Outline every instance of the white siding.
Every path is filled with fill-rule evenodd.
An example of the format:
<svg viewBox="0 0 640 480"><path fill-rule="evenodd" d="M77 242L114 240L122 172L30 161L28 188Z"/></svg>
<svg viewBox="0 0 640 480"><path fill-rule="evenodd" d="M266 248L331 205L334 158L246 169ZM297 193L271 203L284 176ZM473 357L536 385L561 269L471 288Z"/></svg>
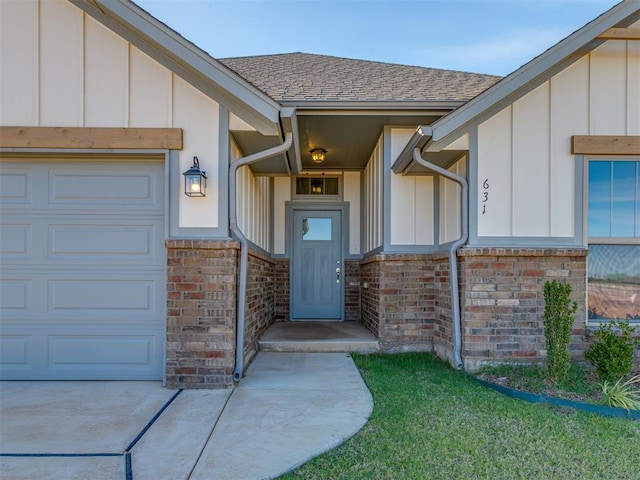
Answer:
<svg viewBox="0 0 640 480"><path fill-rule="evenodd" d="M383 136L381 136L369 160L364 172L364 253L368 252L382 245L382 199L383 177Z"/></svg>
<svg viewBox="0 0 640 480"><path fill-rule="evenodd" d="M478 237L574 237L574 219L576 210L582 205L575 205L575 160L571 153L570 144L572 135L638 135L640 131L640 49L634 41L608 41L479 126L478 131ZM488 190L482 186L485 181L489 184ZM489 198L483 202L486 192Z"/></svg>
<svg viewBox="0 0 640 480"><path fill-rule="evenodd" d="M65 0L24 0L19 1L0 1L0 70L2 74L0 85L0 124L6 126L131 127L163 127L182 128L184 148L180 153L180 172L187 170L191 164L193 156L197 156L208 177L208 190L206 198L190 198L179 194L179 227L218 227L218 195L222 189L218 186L219 146L219 105Z"/></svg>
<svg viewBox="0 0 640 480"><path fill-rule="evenodd" d="M478 127L478 190L479 194L478 203L478 236L484 236L511 236L512 199L512 190L511 186L512 172L511 108L508 107Z"/></svg>
<svg viewBox="0 0 640 480"><path fill-rule="evenodd" d="M2 76L0 83L0 121L5 125L27 126L37 124L39 115L38 68L38 46L39 42L38 19L38 2L33 0L26 0L19 2L0 1L0 71Z"/></svg>
<svg viewBox="0 0 640 480"><path fill-rule="evenodd" d="M179 195L180 215L180 227L218 227L218 219L217 196L222 189L218 184L218 126L219 118L218 105L210 100L200 92L178 77L174 77L173 86L173 127L180 126L183 130L184 139L183 149L180 153L180 172L184 172L191 166L194 156L198 157L201 167L207 174L207 197L188 197L183 194Z"/></svg>
<svg viewBox="0 0 640 480"><path fill-rule="evenodd" d="M545 83L513 104L513 146L512 169L513 191L513 210L516 214L512 218L513 232L514 236L536 236L549 234L549 84Z"/></svg>
<svg viewBox="0 0 640 480"><path fill-rule="evenodd" d="M83 124L83 62L84 54L83 31L83 16L81 11L66 1L47 1L40 4L41 17L40 26L40 77L46 81L40 81L40 126L77 126Z"/></svg>
<svg viewBox="0 0 640 480"><path fill-rule="evenodd" d="M128 127L128 50L128 43L124 40L88 16L85 17L84 94L84 126L91 127L108 127L119 126Z"/></svg>
<svg viewBox="0 0 640 480"><path fill-rule="evenodd" d="M461 204L460 200L461 188L457 183L444 177L440 177L440 239L439 243L442 244L454 241L461 237ZM462 177L466 177L466 157L453 164L448 170Z"/></svg>
<svg viewBox="0 0 640 480"><path fill-rule="evenodd" d="M273 254L285 254L286 216L286 202L291 201L291 179L288 177L274 177L274 226L274 243Z"/></svg>
<svg viewBox="0 0 640 480"><path fill-rule="evenodd" d="M392 245L434 245L434 185L432 177L403 176L391 174L390 181L390 241ZM391 159L396 159L416 129L390 129L389 139L391 143L390 153Z"/></svg>
<svg viewBox="0 0 640 480"><path fill-rule="evenodd" d="M270 249L271 215L270 201L271 195L269 177L256 177L247 165L240 168L237 173L237 187L236 196L237 202L238 224L241 230L250 241L267 251ZM234 160L242 156L236 145L232 143L232 156Z"/></svg>
<svg viewBox="0 0 640 480"><path fill-rule="evenodd" d="M343 177L343 197L344 201L349 203L349 253L355 255L360 254L361 227L361 217L360 213L361 203L361 176L360 172L344 172Z"/></svg>

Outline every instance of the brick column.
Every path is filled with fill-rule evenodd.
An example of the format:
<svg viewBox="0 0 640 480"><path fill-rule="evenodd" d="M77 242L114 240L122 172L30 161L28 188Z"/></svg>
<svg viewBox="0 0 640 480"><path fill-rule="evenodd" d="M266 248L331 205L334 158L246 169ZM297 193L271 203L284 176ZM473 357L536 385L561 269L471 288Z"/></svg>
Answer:
<svg viewBox="0 0 640 480"><path fill-rule="evenodd" d="M232 374L234 366L238 255L239 244L234 241L182 240L168 240L166 244L168 261L167 282L167 386L171 388L227 388L233 384Z"/></svg>
<svg viewBox="0 0 640 480"><path fill-rule="evenodd" d="M433 347L434 307L434 277L433 254L379 254L365 259L361 262L362 282L361 299L363 324L378 335L382 349L391 351L402 350L418 350L431 351Z"/></svg>
<svg viewBox="0 0 640 480"><path fill-rule="evenodd" d="M266 329L274 322L276 290L275 285L275 263L268 257L251 249L249 253L249 260L247 286L247 295L245 315L244 362L245 370L258 352L258 341Z"/></svg>

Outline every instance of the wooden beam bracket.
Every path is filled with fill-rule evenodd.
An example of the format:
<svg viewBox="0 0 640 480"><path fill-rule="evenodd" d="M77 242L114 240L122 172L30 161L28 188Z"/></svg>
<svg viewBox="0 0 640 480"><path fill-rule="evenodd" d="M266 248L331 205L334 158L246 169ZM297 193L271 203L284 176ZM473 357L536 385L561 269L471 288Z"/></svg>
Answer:
<svg viewBox="0 0 640 480"><path fill-rule="evenodd" d="M67 127L0 127L0 148L53 148L76 149L164 149L181 150L183 146L183 133L181 128L127 128Z"/></svg>
<svg viewBox="0 0 640 480"><path fill-rule="evenodd" d="M640 136L588 136L576 135L572 137L572 154L591 155L640 155Z"/></svg>
<svg viewBox="0 0 640 480"><path fill-rule="evenodd" d="M640 28L611 28L596 37L597 39L602 40L640 40Z"/></svg>

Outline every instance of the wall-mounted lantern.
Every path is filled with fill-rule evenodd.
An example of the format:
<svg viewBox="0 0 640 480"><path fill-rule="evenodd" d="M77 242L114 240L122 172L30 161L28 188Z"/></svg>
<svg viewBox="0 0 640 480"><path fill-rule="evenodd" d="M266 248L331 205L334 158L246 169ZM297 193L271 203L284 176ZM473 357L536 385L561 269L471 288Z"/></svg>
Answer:
<svg viewBox="0 0 640 480"><path fill-rule="evenodd" d="M194 155L193 160L193 165L188 170L183 173L185 180L185 187L184 194L191 197L195 196L206 197L206 180L207 178L204 171L201 172L198 158Z"/></svg>

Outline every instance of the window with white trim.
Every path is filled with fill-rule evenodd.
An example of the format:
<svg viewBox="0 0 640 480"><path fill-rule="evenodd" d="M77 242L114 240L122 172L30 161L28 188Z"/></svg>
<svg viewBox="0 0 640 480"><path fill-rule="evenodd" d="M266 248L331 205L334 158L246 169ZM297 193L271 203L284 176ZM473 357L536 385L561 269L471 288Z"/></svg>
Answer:
<svg viewBox="0 0 640 480"><path fill-rule="evenodd" d="M588 264L588 319L594 321L601 321L609 319L624 319L640 323L640 159L635 157L620 159L594 158L588 160L588 214L587 225L589 249Z"/></svg>

